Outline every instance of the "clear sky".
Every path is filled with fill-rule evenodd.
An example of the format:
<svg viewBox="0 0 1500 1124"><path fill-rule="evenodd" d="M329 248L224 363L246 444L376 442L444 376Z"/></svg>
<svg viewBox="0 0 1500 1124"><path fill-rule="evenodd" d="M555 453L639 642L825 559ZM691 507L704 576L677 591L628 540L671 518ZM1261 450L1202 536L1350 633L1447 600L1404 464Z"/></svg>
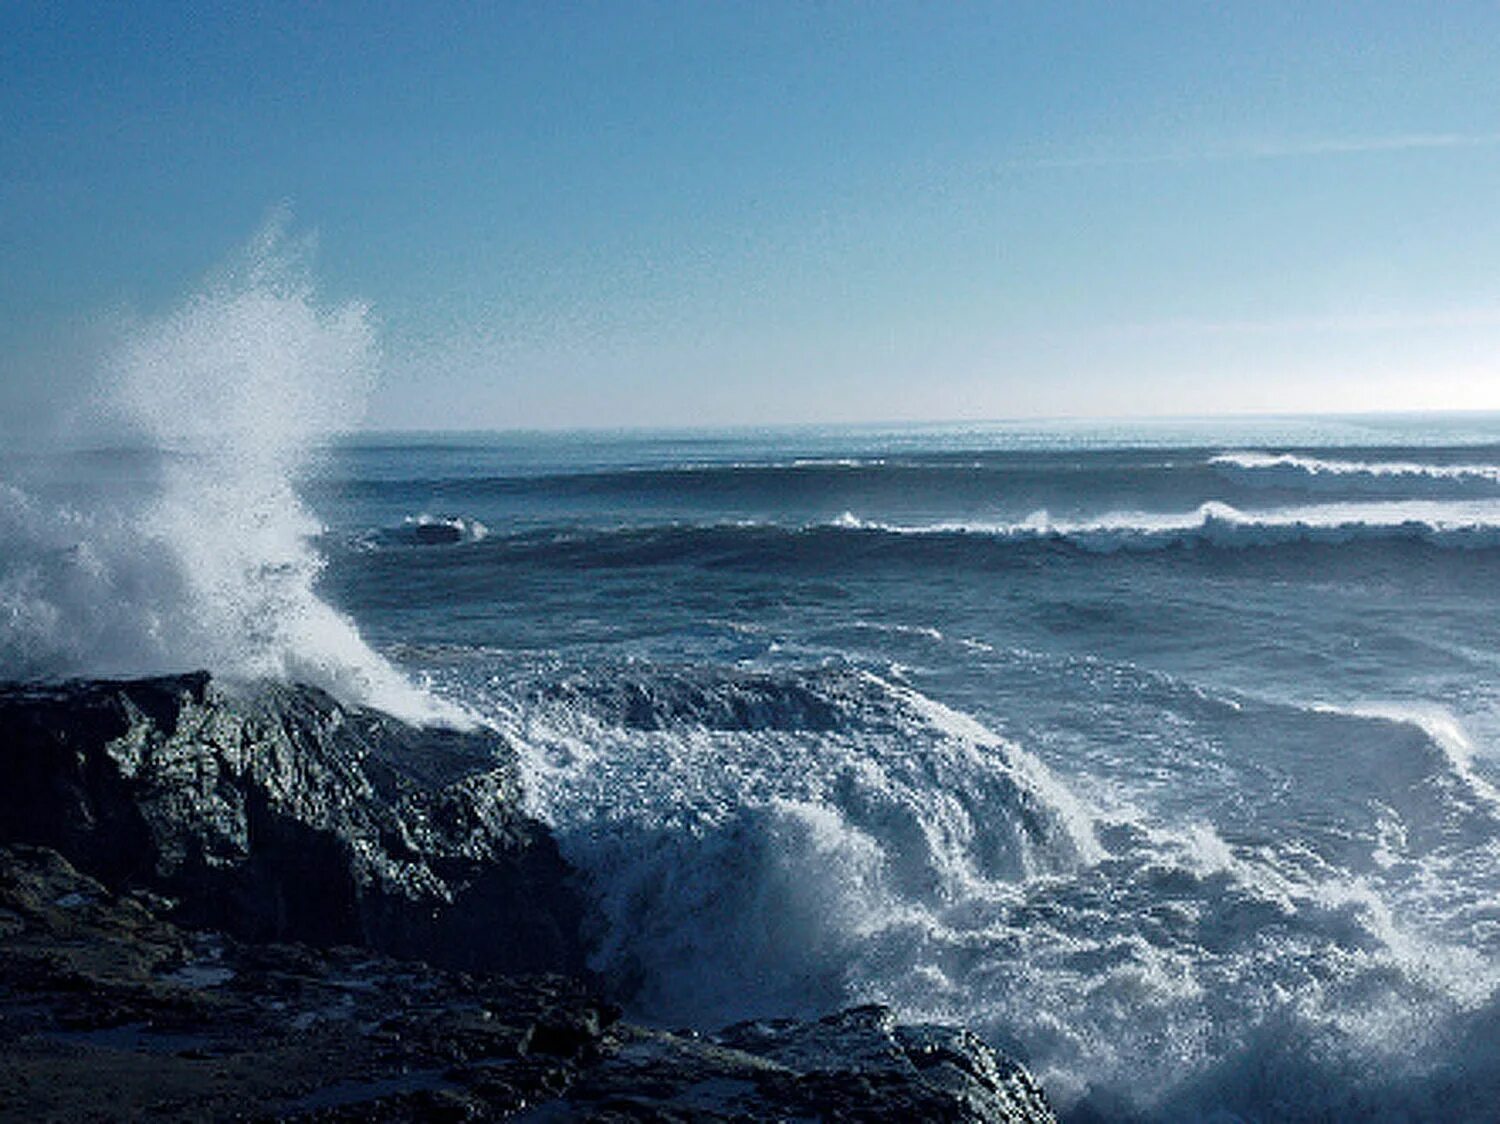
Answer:
<svg viewBox="0 0 1500 1124"><path fill-rule="evenodd" d="M325 4L9 3L0 4L0 404L8 422L84 387L95 326L122 308L150 311L177 301L283 203L318 241L317 272L329 301L360 297L374 308L384 355L367 422L380 427L650 425L1266 411L1500 407L1500 7L1492 3Z"/></svg>

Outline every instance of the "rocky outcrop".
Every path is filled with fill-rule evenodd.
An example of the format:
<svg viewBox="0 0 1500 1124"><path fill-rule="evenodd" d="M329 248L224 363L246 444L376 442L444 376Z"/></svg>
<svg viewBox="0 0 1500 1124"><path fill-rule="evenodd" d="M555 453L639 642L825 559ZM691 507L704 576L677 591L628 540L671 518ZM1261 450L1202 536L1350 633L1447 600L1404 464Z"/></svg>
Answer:
<svg viewBox="0 0 1500 1124"><path fill-rule="evenodd" d="M983 1122L987 1124L1037 1124L1054 1119L1044 1095L1024 1068L997 1055L969 1032L931 1025L899 1026L889 1008L869 1004L812 1021L787 1019L737 1024L707 1036L660 1033L622 1025L614 1034L615 1044L536 1120L561 1121L578 1119L747 1121L808 1120L851 1122Z"/></svg>
<svg viewBox="0 0 1500 1124"><path fill-rule="evenodd" d="M582 968L581 909L570 874L546 828L520 812L516 754L493 734L415 728L375 711L343 706L314 688L267 683L238 687L198 674L137 681L0 688L0 840L49 846L113 890L147 890L176 902L173 919L257 941L296 940L319 945L356 944L453 968L576 971Z"/></svg>
<svg viewBox="0 0 1500 1124"><path fill-rule="evenodd" d="M862 1007L820 1020L745 1023L705 1036L637 1028L577 978L451 972L358 949L246 944L214 933L187 932L160 917L152 895L112 893L46 848L0 846L0 1118L33 1122L142 1119L177 1121L476 1121L514 1119L530 1122L945 1121L991 1124L1052 1121L1044 1098L1028 1075L965 1032L935 1027L899 1027L883 1007Z"/></svg>

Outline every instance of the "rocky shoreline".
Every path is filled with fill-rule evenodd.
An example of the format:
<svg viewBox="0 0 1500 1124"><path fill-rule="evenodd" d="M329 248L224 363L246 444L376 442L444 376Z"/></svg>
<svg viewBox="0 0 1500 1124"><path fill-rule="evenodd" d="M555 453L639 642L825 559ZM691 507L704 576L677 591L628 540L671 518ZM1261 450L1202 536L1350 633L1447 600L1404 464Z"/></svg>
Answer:
<svg viewBox="0 0 1500 1124"><path fill-rule="evenodd" d="M884 1007L859 1007L815 1021L761 1020L708 1033L659 1031L625 1022L585 970L586 899L546 827L522 813L516 751L494 734L416 728L301 686L224 684L201 674L146 680L0 688L0 1013L0 1118L20 1120L492 1120L561 1121L882 1120L1046 1121L1054 1118L1033 1078L962 1029L898 1025Z"/></svg>

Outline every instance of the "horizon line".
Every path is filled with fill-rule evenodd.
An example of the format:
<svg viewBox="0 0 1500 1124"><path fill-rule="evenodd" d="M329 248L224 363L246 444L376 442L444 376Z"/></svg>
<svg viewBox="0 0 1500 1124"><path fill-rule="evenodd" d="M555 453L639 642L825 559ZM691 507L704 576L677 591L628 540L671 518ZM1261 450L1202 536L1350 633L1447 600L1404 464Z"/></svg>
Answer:
<svg viewBox="0 0 1500 1124"><path fill-rule="evenodd" d="M387 426L363 426L333 434L335 439L374 434L443 434L466 435L501 434L567 434L751 432L777 430L936 428L1069 424L1161 424L1248 420L1352 420L1386 418L1500 418L1500 404L1492 407L1414 408L1371 408L1360 410L1244 410L1150 414L1057 414L999 417L926 419L922 418L806 421L596 424L530 425L396 428Z"/></svg>

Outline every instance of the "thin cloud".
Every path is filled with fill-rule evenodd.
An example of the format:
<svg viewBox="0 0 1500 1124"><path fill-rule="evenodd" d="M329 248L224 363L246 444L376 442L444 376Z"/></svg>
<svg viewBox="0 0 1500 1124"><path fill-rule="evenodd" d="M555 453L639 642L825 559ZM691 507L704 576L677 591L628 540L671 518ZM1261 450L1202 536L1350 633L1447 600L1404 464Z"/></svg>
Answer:
<svg viewBox="0 0 1500 1124"><path fill-rule="evenodd" d="M1005 168L1020 170L1071 169L1271 160L1326 156L1490 148L1500 146L1500 132L1473 134L1448 133L1406 134L1386 137L1342 138L1287 142L1251 143L1225 147L1154 153L1124 153L1025 158L1005 162Z"/></svg>

